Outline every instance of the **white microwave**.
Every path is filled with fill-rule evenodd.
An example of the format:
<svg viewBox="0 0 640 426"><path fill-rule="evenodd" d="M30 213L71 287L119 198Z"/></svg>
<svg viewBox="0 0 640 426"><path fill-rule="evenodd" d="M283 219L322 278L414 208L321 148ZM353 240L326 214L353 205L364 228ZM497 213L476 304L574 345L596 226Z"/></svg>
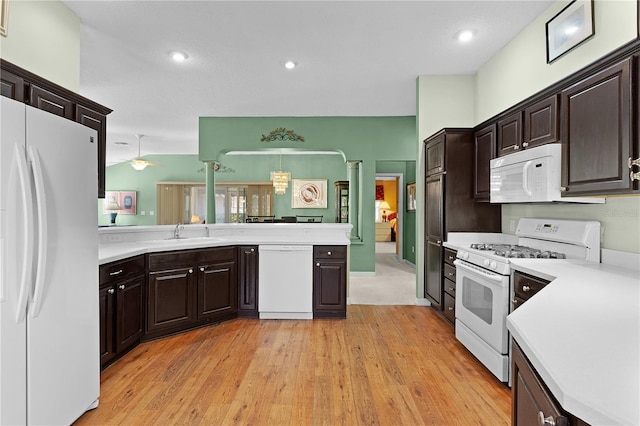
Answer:
<svg viewBox="0 0 640 426"><path fill-rule="evenodd" d="M490 203L533 203L556 202L598 203L604 203L604 198L570 197L561 197L561 143L543 145L500 157L490 161Z"/></svg>

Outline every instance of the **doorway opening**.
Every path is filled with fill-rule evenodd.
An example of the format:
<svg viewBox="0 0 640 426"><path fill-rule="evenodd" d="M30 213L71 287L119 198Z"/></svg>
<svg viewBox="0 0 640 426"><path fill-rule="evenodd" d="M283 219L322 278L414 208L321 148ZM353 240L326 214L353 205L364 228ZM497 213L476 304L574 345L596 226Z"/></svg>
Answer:
<svg viewBox="0 0 640 426"><path fill-rule="evenodd" d="M376 188L375 205L375 253L394 253L398 259L402 259L402 245L403 226L402 207L404 202L403 185L403 175L400 173L377 173L375 186Z"/></svg>

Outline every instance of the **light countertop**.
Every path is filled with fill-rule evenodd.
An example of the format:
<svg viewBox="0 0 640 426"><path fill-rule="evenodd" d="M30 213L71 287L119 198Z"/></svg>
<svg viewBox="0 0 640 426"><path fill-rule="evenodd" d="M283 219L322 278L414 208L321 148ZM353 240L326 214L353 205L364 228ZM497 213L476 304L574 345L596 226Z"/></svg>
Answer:
<svg viewBox="0 0 640 426"><path fill-rule="evenodd" d="M555 397L566 411L593 425L640 424L640 272L606 264L571 260L512 259L513 269L553 281L507 317L507 326L514 338Z"/></svg>
<svg viewBox="0 0 640 426"><path fill-rule="evenodd" d="M236 245L294 245L298 244L325 245L350 245L349 235L353 225L347 224L279 224L222 224L200 225L184 225L178 239L173 238L176 226L143 226L99 228L99 264L104 264L141 254L156 252Z"/></svg>

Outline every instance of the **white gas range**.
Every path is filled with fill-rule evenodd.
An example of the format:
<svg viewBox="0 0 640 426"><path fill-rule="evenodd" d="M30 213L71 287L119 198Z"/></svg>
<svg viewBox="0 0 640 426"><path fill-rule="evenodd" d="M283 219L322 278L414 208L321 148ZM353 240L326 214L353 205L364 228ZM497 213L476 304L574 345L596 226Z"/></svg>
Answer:
<svg viewBox="0 0 640 426"><path fill-rule="evenodd" d="M456 338L501 381L508 382L510 364L508 331L505 324L513 294L510 262L511 258L570 259L581 259L598 263L600 259L600 222L550 219L523 218L518 221L516 235L502 234L450 233L444 246L457 250L456 269Z"/></svg>

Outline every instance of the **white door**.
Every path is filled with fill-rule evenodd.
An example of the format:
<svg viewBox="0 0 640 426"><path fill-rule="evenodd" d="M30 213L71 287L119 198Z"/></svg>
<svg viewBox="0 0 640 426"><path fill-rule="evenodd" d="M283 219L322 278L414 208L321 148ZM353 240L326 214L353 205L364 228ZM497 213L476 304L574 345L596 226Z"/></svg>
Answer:
<svg viewBox="0 0 640 426"><path fill-rule="evenodd" d="M95 130L27 106L27 149L34 179L34 197L39 200L36 210L37 234L37 264L33 300L29 307L27 336L28 424L70 424L86 411L99 396L99 345L97 201L97 138Z"/></svg>
<svg viewBox="0 0 640 426"><path fill-rule="evenodd" d="M22 169L26 173L26 161L24 156L25 124L25 106L2 96L0 106L1 129L0 144L0 425L26 424L26 325L24 316L28 293L23 289L22 298L20 292L22 284L29 285L30 276L23 276L24 271L28 272L30 255L25 255L24 250L30 250L24 239L28 234L24 227L31 225L25 219L24 205L28 201L19 180L16 161L22 156ZM21 304L22 312L18 312Z"/></svg>

